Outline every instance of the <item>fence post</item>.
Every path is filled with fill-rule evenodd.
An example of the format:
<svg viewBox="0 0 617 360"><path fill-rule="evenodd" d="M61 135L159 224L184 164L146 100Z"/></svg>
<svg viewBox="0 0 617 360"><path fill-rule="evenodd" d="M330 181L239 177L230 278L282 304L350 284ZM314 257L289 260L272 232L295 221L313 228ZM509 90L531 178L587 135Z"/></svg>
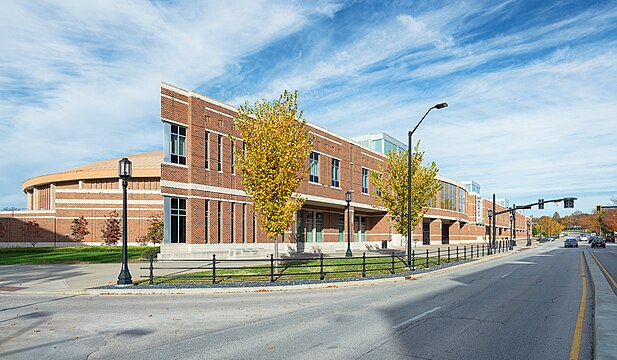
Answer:
<svg viewBox="0 0 617 360"><path fill-rule="evenodd" d="M448 247L448 265L450 262L450 247Z"/></svg>
<svg viewBox="0 0 617 360"><path fill-rule="evenodd" d="M429 251L427 247L426 252L426 259L425 268L428 269L429 267Z"/></svg>
<svg viewBox="0 0 617 360"><path fill-rule="evenodd" d="M477 243L476 248L476 257L479 257L479 246Z"/></svg>
<svg viewBox="0 0 617 360"><path fill-rule="evenodd" d="M485 246L486 245L482 244L482 256L486 255L485 254Z"/></svg>
<svg viewBox="0 0 617 360"><path fill-rule="evenodd" d="M320 280L324 280L325 274L324 276L323 265L323 253L320 253Z"/></svg>
<svg viewBox="0 0 617 360"><path fill-rule="evenodd" d="M438 254L437 265L440 265L440 249L438 246Z"/></svg>
<svg viewBox="0 0 617 360"><path fill-rule="evenodd" d="M270 257L270 282L274 282L274 261L273 254L271 254Z"/></svg>
<svg viewBox="0 0 617 360"><path fill-rule="evenodd" d="M412 255L411 266L411 270L414 271L415 271L415 250L412 250Z"/></svg>
<svg viewBox="0 0 617 360"><path fill-rule="evenodd" d="M456 251L456 262L460 261L459 260L459 247L457 244Z"/></svg>
<svg viewBox="0 0 617 360"><path fill-rule="evenodd" d="M394 252L392 252L391 257L391 274L395 274L395 261Z"/></svg>
<svg viewBox="0 0 617 360"><path fill-rule="evenodd" d="M464 260L466 260L466 245L464 245Z"/></svg>
<svg viewBox="0 0 617 360"><path fill-rule="evenodd" d="M215 284L216 282L216 256L214 253L212 256L212 284Z"/></svg>
<svg viewBox="0 0 617 360"><path fill-rule="evenodd" d="M153 254L150 254L149 257L149 263L150 261L149 268L149 285L153 285Z"/></svg>
<svg viewBox="0 0 617 360"><path fill-rule="evenodd" d="M474 248L472 244L470 247L471 251L471 259L473 259L473 258L474 250L473 252Z"/></svg>
<svg viewBox="0 0 617 360"><path fill-rule="evenodd" d="M366 257L365 252L363 252L362 261L362 277L366 277Z"/></svg>

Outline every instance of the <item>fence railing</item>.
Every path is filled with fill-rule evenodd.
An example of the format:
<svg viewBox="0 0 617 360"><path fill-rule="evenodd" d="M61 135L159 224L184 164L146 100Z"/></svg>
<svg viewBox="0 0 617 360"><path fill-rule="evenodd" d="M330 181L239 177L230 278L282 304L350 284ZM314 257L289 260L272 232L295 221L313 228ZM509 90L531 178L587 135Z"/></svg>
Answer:
<svg viewBox="0 0 617 360"><path fill-rule="evenodd" d="M321 254L314 257L304 257L300 259L287 258L275 259L272 254L267 259L218 259L213 254L211 260L183 260L183 262L200 262L200 266L167 266L155 267L154 255L150 255L149 268L141 267L142 270L149 270L149 275L140 277L147 278L149 285L153 285L155 279L170 279L202 282L207 281L214 284L235 279L250 279L261 278L265 281L273 282L279 279L291 279L295 278L308 279L314 278L323 281L327 277L342 277L347 274L356 274L362 277L375 274L393 274L429 268L433 266L474 259L489 255L487 244L477 244L442 248L419 251L413 249L409 265L405 256L392 251L389 255L381 255L367 256L365 252L359 257L325 257ZM497 241L495 246L492 250L492 254L508 251L508 241ZM163 271L178 270L161 276L154 276L155 270ZM250 262L250 266L245 265Z"/></svg>

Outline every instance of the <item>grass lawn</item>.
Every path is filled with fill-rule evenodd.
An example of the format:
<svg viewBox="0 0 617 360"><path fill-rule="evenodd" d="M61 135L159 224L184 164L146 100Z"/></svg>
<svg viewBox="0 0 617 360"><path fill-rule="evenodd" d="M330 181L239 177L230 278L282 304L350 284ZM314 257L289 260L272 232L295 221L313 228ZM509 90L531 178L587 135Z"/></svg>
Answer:
<svg viewBox="0 0 617 360"><path fill-rule="evenodd" d="M19 264L64 264L87 263L120 263L122 259L122 247L118 246L83 246L80 247L40 248L0 248L0 265ZM147 253L155 250L156 248L144 246L128 246L128 257L129 261L135 261L147 258Z"/></svg>
<svg viewBox="0 0 617 360"><path fill-rule="evenodd" d="M216 282L261 282L270 282L270 265L268 261L262 265L230 269L218 267L222 264L217 263L216 276ZM320 260L309 260L295 261L282 261L279 265L281 275L274 275L274 280L320 280ZM348 259L334 259L324 258L323 271L326 279L362 276L362 257ZM155 284L207 283L212 283L212 273L211 266L207 265L208 270L157 278L153 279ZM367 257L365 267L367 276L392 274L392 258L387 255L373 258ZM395 273L406 271L405 257L394 256L394 269ZM426 257L415 257L415 269L423 269L426 264ZM437 265L438 261L437 257L429 257L429 267ZM447 259L441 257L440 263L446 263ZM147 283L146 279L140 283ZM156 277L156 264L154 273ZM456 260L452 257L451 262Z"/></svg>

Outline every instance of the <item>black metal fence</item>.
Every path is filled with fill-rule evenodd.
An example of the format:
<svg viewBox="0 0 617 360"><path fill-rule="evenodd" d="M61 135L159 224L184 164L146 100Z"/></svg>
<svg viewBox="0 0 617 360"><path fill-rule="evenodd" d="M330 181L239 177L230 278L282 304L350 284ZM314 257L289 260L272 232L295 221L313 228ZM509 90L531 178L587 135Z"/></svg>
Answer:
<svg viewBox="0 0 617 360"><path fill-rule="evenodd" d="M182 262L199 262L200 266L165 266L155 267L154 255L150 255L149 267L140 269L149 271L149 275L141 278L148 278L149 285L153 285L155 279L173 280L219 283L225 281L236 281L244 279L253 279L273 282L279 279L318 279L323 281L327 277L343 277L350 274L355 274L362 277L379 274L392 274L427 269L433 266L474 259L489 255L488 246L484 244L469 245L418 251L412 250L409 266L406 258L403 254L393 251L386 255L367 256L365 252L359 257L325 257L321 254L314 257L304 257L300 259L287 258L275 259L272 254L267 259L218 259L213 254L211 260L187 260ZM507 241L498 241L492 250L492 254L508 251ZM155 270L176 271L160 276L154 276Z"/></svg>

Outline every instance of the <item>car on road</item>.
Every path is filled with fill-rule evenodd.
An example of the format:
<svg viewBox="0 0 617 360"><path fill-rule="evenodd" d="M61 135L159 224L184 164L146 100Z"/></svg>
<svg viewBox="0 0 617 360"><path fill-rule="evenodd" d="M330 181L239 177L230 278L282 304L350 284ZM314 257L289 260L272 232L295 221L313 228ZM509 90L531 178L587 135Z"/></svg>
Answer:
<svg viewBox="0 0 617 360"><path fill-rule="evenodd" d="M564 247L578 247L578 243L576 239L574 238L568 238L564 240Z"/></svg>
<svg viewBox="0 0 617 360"><path fill-rule="evenodd" d="M541 238L537 241L542 242L549 242L554 240L550 237L544 237L542 238Z"/></svg>
<svg viewBox="0 0 617 360"><path fill-rule="evenodd" d="M600 237L592 237L591 247L601 247L606 248L606 243L604 238Z"/></svg>
<svg viewBox="0 0 617 360"><path fill-rule="evenodd" d="M579 237L579 241L589 241L590 239L590 237L586 234L580 234Z"/></svg>
<svg viewBox="0 0 617 360"><path fill-rule="evenodd" d="M615 235L607 235L605 238L605 242L609 243L607 242L615 243Z"/></svg>

